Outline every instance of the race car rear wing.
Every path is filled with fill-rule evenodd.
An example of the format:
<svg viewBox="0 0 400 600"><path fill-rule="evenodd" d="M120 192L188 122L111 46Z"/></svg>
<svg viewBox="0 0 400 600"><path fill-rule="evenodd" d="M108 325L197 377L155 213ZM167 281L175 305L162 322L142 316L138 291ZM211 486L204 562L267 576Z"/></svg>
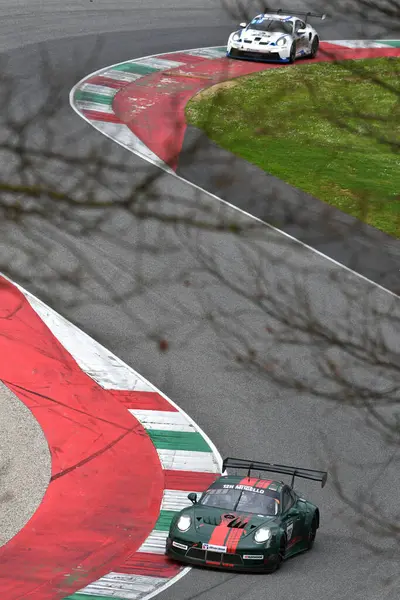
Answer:
<svg viewBox="0 0 400 600"><path fill-rule="evenodd" d="M305 23L309 17L315 18L319 18L324 21L327 15L325 14L321 14L310 12L304 12L291 9L284 9L282 8L275 11L271 9L268 10L268 13L275 14L279 14L283 13L288 15L292 15L305 17Z"/></svg>
<svg viewBox="0 0 400 600"><path fill-rule="evenodd" d="M321 481L321 487L325 486L327 479L327 472L318 470L308 469L277 464L267 463L234 458L224 458L221 472L225 472L226 468L229 467L235 469L247 469L249 477L251 470L263 471L289 475L292 476L291 484L292 488L296 477L317 481Z"/></svg>

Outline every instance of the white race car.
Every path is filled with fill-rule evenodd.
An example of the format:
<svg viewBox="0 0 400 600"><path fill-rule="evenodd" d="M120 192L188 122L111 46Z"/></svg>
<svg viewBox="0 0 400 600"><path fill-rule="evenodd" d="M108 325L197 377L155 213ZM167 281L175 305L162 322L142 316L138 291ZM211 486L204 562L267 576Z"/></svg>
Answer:
<svg viewBox="0 0 400 600"><path fill-rule="evenodd" d="M307 23L308 16L325 19L325 15L310 13L296 13L306 17L304 21L297 16L283 15L279 9L275 14L267 13L257 15L249 24L241 23L239 29L230 35L227 46L227 57L238 59L292 63L299 57L315 58L319 48L319 37L317 31Z"/></svg>

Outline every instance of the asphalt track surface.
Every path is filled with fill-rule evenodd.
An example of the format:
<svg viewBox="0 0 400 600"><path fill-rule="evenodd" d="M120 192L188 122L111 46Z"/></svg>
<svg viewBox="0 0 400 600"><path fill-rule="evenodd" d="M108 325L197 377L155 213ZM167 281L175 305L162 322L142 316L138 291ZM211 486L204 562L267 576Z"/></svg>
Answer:
<svg viewBox="0 0 400 600"><path fill-rule="evenodd" d="M294 307L299 301L297 284L307 291L307 304L333 330L349 322L356 332L374 330L373 310L381 311L380 322L389 345L396 344L388 315L399 314L397 299L262 225L245 248L233 234L193 230L149 222L143 226L123 211L114 211L101 231L73 230L66 222L55 227L37 219L0 224L0 267L134 367L186 410L215 442L222 454L318 467L339 460L342 480L349 491L372 485L377 471L369 466L389 459L389 451L359 417L343 408L338 411L320 400L282 388L239 367L234 368L225 352L232 338L217 331L209 315L224 313L222 330L232 332L238 323L240 309L245 309L242 329L250 333L267 325L265 315L234 292L228 282L239 282L243 289L254 289L260 275L266 279L270 299L281 307L289 297ZM76 155L100 146L114 159L132 166L132 182L137 182L150 169L115 145L108 143L74 114L68 105L68 91L83 76L99 68L128 58L193 47L222 45L230 28L218 3L187 1L156 3L96 1L89 3L26 0L18 2L0 1L0 46L7 58L4 69L20 82L14 89L12 108L21 114L42 98L51 71L51 95L57 108L56 117L50 116L54 147ZM307 484L301 488L321 505L323 525L313 552L289 561L279 574L268 577L195 570L159 597L163 600L192 598L257 600L265 597L340 600L391 600L398 597L398 581L389 583L387 577L396 572L396 566L382 557L364 557L351 528L343 519L342 506L329 485L323 490ZM201 215L218 201L163 173L154 186L163 195L158 205L160 213L175 207L183 197L191 215ZM312 377L315 372L315 357L308 352L308 346L284 346L272 339L270 349L275 357L292 359L299 369ZM376 37L379 31L345 23L325 24L320 30L326 39ZM400 491L395 468L389 465L379 480L380 506L390 508ZM65 172L60 166L40 165L42 175L62 182L79 181L80 167ZM100 184L107 195L131 183L112 175ZM31 141L39 147L43 142L42 123L32 122ZM44 79L39 76L41 63L50 56L52 68ZM169 351L158 352L158 339L169 339ZM209 261L219 276L212 276L203 261ZM330 442L327 458L320 433ZM33 452L32 460L40 460L43 446ZM233 217L247 223L247 219L225 209ZM71 212L71 221L78 220L78 213ZM26 259L28 244L32 261ZM48 465L44 458L42 478Z"/></svg>

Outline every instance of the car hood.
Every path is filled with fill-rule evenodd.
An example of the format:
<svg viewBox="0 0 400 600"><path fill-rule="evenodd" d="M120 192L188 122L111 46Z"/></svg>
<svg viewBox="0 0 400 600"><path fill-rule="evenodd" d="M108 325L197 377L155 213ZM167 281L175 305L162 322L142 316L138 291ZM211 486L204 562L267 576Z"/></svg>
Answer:
<svg viewBox="0 0 400 600"><path fill-rule="evenodd" d="M253 534L257 528L263 525L269 527L276 523L276 517L258 514L229 511L220 509L200 507L192 507L193 524L197 532L203 536L208 538L216 528L225 528L241 530L241 536L246 537Z"/></svg>
<svg viewBox="0 0 400 600"><path fill-rule="evenodd" d="M249 29L251 30L244 30L241 36L243 39L255 41L257 38L261 38L261 41L266 41L273 42L288 34L281 32L275 33L277 32L268 33L270 32L263 32L256 30Z"/></svg>

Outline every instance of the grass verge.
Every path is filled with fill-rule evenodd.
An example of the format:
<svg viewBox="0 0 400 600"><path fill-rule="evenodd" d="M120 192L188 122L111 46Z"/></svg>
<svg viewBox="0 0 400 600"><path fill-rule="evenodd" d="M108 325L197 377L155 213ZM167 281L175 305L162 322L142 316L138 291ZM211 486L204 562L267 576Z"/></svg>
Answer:
<svg viewBox="0 0 400 600"><path fill-rule="evenodd" d="M267 70L257 74L239 78L204 91L189 102L186 109L187 122L203 130L217 144L274 175L330 204L395 237L400 237L400 58L382 58L335 63L298 64L294 67Z"/></svg>

